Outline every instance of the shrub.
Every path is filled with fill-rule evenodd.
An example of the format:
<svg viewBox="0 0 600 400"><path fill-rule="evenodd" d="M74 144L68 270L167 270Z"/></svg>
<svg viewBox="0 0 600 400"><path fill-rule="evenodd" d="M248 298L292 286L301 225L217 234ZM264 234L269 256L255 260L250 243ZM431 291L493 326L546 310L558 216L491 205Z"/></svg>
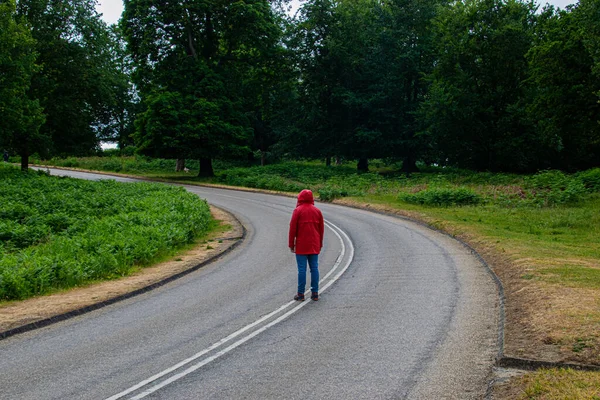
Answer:
<svg viewBox="0 0 600 400"><path fill-rule="evenodd" d="M116 157L120 156L121 151L117 148L111 148L102 150L100 155L104 157Z"/></svg>
<svg viewBox="0 0 600 400"><path fill-rule="evenodd" d="M348 193L344 190L339 188L329 187L324 187L318 190L319 197L319 200L323 201L330 202L337 198L344 197L348 196Z"/></svg>
<svg viewBox="0 0 600 400"><path fill-rule="evenodd" d="M36 172L23 173L16 168L0 166L0 175L3 179L0 189L0 202L3 206L0 213L0 300L22 299L58 288L67 288L93 280L110 278L127 274L134 265L146 265L156 257L188 243L209 229L211 219L209 207L205 201L181 188L149 183L125 184L107 180L97 182L47 176Z"/></svg>
<svg viewBox="0 0 600 400"><path fill-rule="evenodd" d="M413 194L409 193L403 193L399 195L399 199L408 203L435 206L440 206L444 207L453 206L474 205L482 202L482 198L470 189L462 187L454 189L450 188L436 188L423 190Z"/></svg>
<svg viewBox="0 0 600 400"><path fill-rule="evenodd" d="M586 192L586 189L581 179L575 176L569 176L560 171L552 170L538 173L530 177L526 180L526 184L531 191L530 197L530 201L539 206L553 206L563 204L575 203L581 200Z"/></svg>
<svg viewBox="0 0 600 400"><path fill-rule="evenodd" d="M600 192L600 168L596 168L590 170L584 171L577 174L576 175L582 182L585 188L590 192Z"/></svg>

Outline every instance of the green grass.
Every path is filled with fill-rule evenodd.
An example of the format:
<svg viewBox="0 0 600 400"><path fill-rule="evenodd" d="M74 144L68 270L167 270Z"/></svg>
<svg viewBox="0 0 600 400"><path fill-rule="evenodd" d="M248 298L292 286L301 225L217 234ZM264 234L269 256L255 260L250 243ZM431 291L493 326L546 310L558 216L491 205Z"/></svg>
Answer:
<svg viewBox="0 0 600 400"><path fill-rule="evenodd" d="M588 268L576 265L564 265L566 266L552 268L542 269L539 273L544 280L551 283L567 285L574 287L579 287L595 289L600 289L600 269Z"/></svg>
<svg viewBox="0 0 600 400"><path fill-rule="evenodd" d="M489 205L478 207L457 207L441 209L418 209L428 215L454 224L461 227L468 227L480 236L492 238L500 240L513 249L525 252L530 256L548 258L564 258L573 257L596 258L600 252L600 243L597 239L600 235L600 199L594 198L581 203L579 206L543 208L531 207L508 208L495 205Z"/></svg>
<svg viewBox="0 0 600 400"><path fill-rule="evenodd" d="M172 251L194 241L199 236L207 233L212 227L210 211L207 203L181 188L149 183L124 184L109 180L97 182L55 177L32 171L24 173L13 167L1 165L0 170L0 252L0 300L22 299L103 279L108 279L129 274L137 266L148 265Z"/></svg>
<svg viewBox="0 0 600 400"><path fill-rule="evenodd" d="M531 373L515 380L522 388L522 394L517 398L521 400L529 399L548 400L600 400L600 372L591 372L577 371L570 369L545 369Z"/></svg>
<svg viewBox="0 0 600 400"><path fill-rule="evenodd" d="M384 205L388 207L415 211L427 217L440 227L450 224L457 229L470 232L498 244L500 251L509 249L516 256L536 257L540 263L551 258L565 261L545 269L538 266L531 276L551 283L575 284L596 287L597 273L584 266L567 262L573 258L587 260L597 259L600 252L600 187L600 168L569 175L558 171L545 171L532 175L501 174L444 168L423 167L421 172L406 176L398 173L381 161L372 162L381 172L357 173L354 163L327 167L319 162L287 162L265 166L236 167L215 163L215 178L197 178L194 174L174 173L175 160L154 160L137 156L133 157L100 157L60 160L51 160L53 165L74 165L81 168L123 172L191 183L212 183L294 193L306 188L313 190L321 201L328 201L348 197L358 202ZM198 167L188 160L187 164L192 170Z"/></svg>
<svg viewBox="0 0 600 400"><path fill-rule="evenodd" d="M158 173L175 172L176 160L160 159L152 159L140 156L128 156L124 157L112 156L107 157L71 157L62 159L56 158L44 161L33 158L30 161L35 164L42 164L61 167L72 168L76 168L100 171L124 173L147 174L152 175ZM189 169L198 169L198 161L190 160L186 164Z"/></svg>

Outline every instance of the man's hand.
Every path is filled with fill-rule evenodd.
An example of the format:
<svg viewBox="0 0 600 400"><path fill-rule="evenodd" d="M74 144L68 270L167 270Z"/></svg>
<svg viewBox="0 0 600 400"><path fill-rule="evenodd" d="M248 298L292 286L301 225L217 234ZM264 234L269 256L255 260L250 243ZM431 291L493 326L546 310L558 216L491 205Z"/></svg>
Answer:
<svg viewBox="0 0 600 400"><path fill-rule="evenodd" d="M293 254L295 252L295 248L296 247L292 246L291 245L290 250Z"/></svg>

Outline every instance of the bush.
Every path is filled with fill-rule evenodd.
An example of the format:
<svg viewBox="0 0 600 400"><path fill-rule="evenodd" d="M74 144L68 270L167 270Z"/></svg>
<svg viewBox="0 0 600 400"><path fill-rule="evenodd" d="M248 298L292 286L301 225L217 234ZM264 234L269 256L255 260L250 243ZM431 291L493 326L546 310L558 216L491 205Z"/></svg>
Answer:
<svg viewBox="0 0 600 400"><path fill-rule="evenodd" d="M590 192L600 192L600 168L596 168L590 170L584 171L576 174L577 178L581 181L586 189Z"/></svg>
<svg viewBox="0 0 600 400"><path fill-rule="evenodd" d="M569 176L560 171L551 170L538 173L530 177L526 180L526 184L531 192L529 200L539 206L552 206L579 202L586 193L586 189L581 179L575 176Z"/></svg>
<svg viewBox="0 0 600 400"><path fill-rule="evenodd" d="M116 157L120 156L121 151L117 148L111 148L102 150L100 155L104 157Z"/></svg>
<svg viewBox="0 0 600 400"><path fill-rule="evenodd" d="M323 201L330 202L336 199L337 198L344 197L348 196L348 192L344 190L339 188L329 187L325 187L318 190L319 197L319 200Z"/></svg>
<svg viewBox="0 0 600 400"><path fill-rule="evenodd" d="M423 190L413 194L409 193L403 193L399 195L399 199L408 203L442 207L455 206L473 205L481 203L482 199L478 194L467 188L458 188L454 189L448 188L436 188L432 189Z"/></svg>
<svg viewBox="0 0 600 400"><path fill-rule="evenodd" d="M36 172L23 173L17 168L0 166L0 176L3 180L0 190L0 300L22 299L35 295L43 294L58 288L67 288L94 280L126 275L134 265L146 265L156 257L182 246L208 230L211 219L209 207L205 201L179 187L145 183L125 184L107 180L97 182L47 176Z"/></svg>

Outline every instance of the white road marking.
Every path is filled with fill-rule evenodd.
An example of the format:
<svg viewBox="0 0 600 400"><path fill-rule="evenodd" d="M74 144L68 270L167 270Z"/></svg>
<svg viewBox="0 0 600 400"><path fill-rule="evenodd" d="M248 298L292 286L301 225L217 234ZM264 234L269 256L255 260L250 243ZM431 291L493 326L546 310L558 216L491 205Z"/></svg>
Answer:
<svg viewBox="0 0 600 400"><path fill-rule="evenodd" d="M159 379L196 360L206 354L220 347L227 342L237 337L296 303L296 301L290 301L272 312L215 343L209 347L147 379L121 392L106 399L107 400L117 400ZM289 317L310 302L301 302L295 307L268 324L251 333L213 355L179 373L174 375L158 384L149 388L141 393L131 398L133 400L139 400L172 383L184 377L225 354L238 347L242 344ZM342 274L346 271L353 259L354 255L354 247L350 239L346 233L331 222L326 221L326 225L337 236L341 243L342 249L332 268L320 281L320 283L325 281L328 277L332 275L341 263L346 251L346 247L342 238L336 229L345 237L349 244L350 252L348 259L344 267L339 271L337 275L323 286L320 291L322 293L341 277Z"/></svg>

